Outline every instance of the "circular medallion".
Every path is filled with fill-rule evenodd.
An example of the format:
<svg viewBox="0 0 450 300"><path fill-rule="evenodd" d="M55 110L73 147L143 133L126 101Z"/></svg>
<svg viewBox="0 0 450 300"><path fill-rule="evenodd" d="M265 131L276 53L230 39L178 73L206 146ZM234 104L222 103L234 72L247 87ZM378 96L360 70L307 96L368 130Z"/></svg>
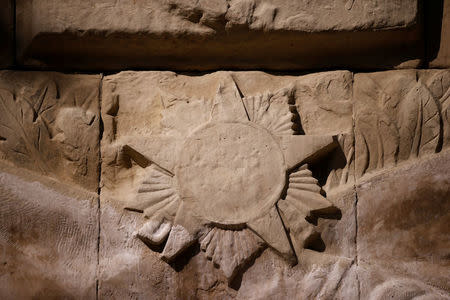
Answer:
<svg viewBox="0 0 450 300"><path fill-rule="evenodd" d="M279 199L285 184L286 169L283 154L278 144L267 130L251 122L241 123L209 123L199 128L188 137L180 150L178 163L175 169L175 173L181 198L192 209L194 214L214 223L228 225L245 223L268 212Z"/></svg>

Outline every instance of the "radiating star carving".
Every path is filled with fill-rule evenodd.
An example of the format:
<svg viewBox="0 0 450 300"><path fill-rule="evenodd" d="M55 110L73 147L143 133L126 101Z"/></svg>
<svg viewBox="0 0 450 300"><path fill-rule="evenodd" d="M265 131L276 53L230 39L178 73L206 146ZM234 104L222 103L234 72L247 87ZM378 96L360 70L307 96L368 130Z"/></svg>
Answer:
<svg viewBox="0 0 450 300"><path fill-rule="evenodd" d="M288 88L272 93L244 97L233 79L230 75L219 85L214 99L210 101L203 99L183 99L163 92L161 98L164 108L161 124L164 129L161 133L124 146L124 151L146 171L134 200L127 204L127 209L142 212L147 221L137 232L137 236L146 243L165 246L160 257L170 263L197 241L207 258L220 268L228 279L232 280L239 270L267 245L291 263L295 263L306 242L315 232L314 225L306 221L313 212L327 212L333 205L321 195L321 188L307 166L309 162L331 151L337 145L331 136L296 135L292 110L294 102L293 88Z"/></svg>

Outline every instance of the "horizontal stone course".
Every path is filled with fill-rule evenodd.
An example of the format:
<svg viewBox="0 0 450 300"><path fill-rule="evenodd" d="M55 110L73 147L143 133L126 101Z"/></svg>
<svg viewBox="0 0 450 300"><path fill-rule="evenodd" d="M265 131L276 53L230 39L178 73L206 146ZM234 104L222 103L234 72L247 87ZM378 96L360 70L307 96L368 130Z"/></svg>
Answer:
<svg viewBox="0 0 450 300"><path fill-rule="evenodd" d="M412 60L408 65L417 65L422 56L420 12L417 0L405 0L381 2L372 0L358 1L352 0L324 1L237 0L193 1L176 0L164 1L64 1L40 1L18 0L16 4L17 30L17 57L20 65L39 67L87 70L116 70L130 68L149 68L186 70L237 69L255 69L292 70L326 68L386 68L398 66Z"/></svg>

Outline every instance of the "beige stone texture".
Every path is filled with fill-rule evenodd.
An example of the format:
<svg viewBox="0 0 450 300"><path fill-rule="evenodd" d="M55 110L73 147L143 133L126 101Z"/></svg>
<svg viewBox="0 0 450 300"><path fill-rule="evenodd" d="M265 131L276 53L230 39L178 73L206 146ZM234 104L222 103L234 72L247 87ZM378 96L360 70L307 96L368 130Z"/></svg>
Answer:
<svg viewBox="0 0 450 300"><path fill-rule="evenodd" d="M324 160L340 161L333 170L337 171L348 170L346 158L337 155L343 133L351 134L352 119L350 95L352 74L348 72L339 71L307 76L276 76L261 72L218 72L200 76L181 75L170 72L124 72L104 78L102 110L105 129L102 146L101 219L101 224L99 295L122 295L115 287L131 285L144 294L159 293L175 282L184 281L178 288L200 298L217 297L247 298L253 294L255 298L274 297L290 297L299 293L307 297L326 297L337 294L356 296L344 287L355 287L355 224L353 179L343 181L335 180L328 187L331 195L326 199L318 181L327 182L331 167L319 165ZM318 127L309 122L315 132L308 135L300 123L301 115L312 113L323 119L342 103L345 107L336 109L342 119L340 128ZM157 268L161 278L146 288L142 287L152 268ZM336 95L314 102L314 95L324 94L325 90ZM265 289L255 293L254 285L261 281L267 282ZM133 256L126 268L111 259L124 260ZM141 265L136 276L124 276ZM179 291L171 291L170 297L177 297ZM192 276L197 279L191 283L185 276ZM266 275L257 273L270 267ZM339 237L342 231L347 232L344 239ZM315 178L315 173L325 173L319 178ZM117 222L121 230L112 229ZM198 270L207 270L197 275Z"/></svg>
<svg viewBox="0 0 450 300"><path fill-rule="evenodd" d="M431 68L450 68L450 0L443 0L442 11L441 32L438 47L437 53L432 53L432 55L435 55L429 64ZM438 16L434 15L431 15L430 18L434 19ZM436 32L429 32L432 37ZM436 2L441 2L440 0Z"/></svg>
<svg viewBox="0 0 450 300"><path fill-rule="evenodd" d="M98 187L99 165L99 97L100 75L67 75L58 73L34 72L0 71L0 159L19 167L26 168L70 184L75 184L90 191L96 192Z"/></svg>
<svg viewBox="0 0 450 300"><path fill-rule="evenodd" d="M8 67L12 65L14 61L14 5L14 0L2 0L0 3L1 8L0 11L0 39L1 43L0 52L0 68L4 68Z"/></svg>
<svg viewBox="0 0 450 300"><path fill-rule="evenodd" d="M440 151L448 147L450 142L448 133L449 129L448 107L450 86L449 75L449 70L403 70L372 73L355 74L353 95L355 106L354 111L355 133L355 170L357 179L369 172L379 169L392 167L403 161L420 158Z"/></svg>
<svg viewBox="0 0 450 300"><path fill-rule="evenodd" d="M423 58L420 16L421 12L417 0L379 1L373 0L295 1L273 0L235 0L193 1L189 0L125 1L106 0L96 1L17 0L16 4L17 32L17 55L19 63L27 66L58 67L68 69L102 69L151 68L184 70L251 69L260 68L282 70L340 67L371 68L383 68L404 65L414 66Z"/></svg>
<svg viewBox="0 0 450 300"><path fill-rule="evenodd" d="M97 249L98 237L98 195L46 177L24 169L20 169L0 162L0 295L2 299L96 299L96 277L98 253Z"/></svg>
<svg viewBox="0 0 450 300"><path fill-rule="evenodd" d="M99 98L100 76L88 75L65 75L59 73L0 71L0 243L1 247L0 280L0 299L94 299L96 295L96 284L98 260L99 219L99 198L98 193L99 171L99 147L100 131Z"/></svg>
<svg viewBox="0 0 450 300"><path fill-rule="evenodd" d="M357 207L358 229L357 239L358 271L361 287L361 299L409 299L420 296L424 299L450 299L449 291L450 263L449 259L450 239L448 227L450 215L450 152L447 151L415 161L392 170L383 170L358 182L357 187L358 202Z"/></svg>
<svg viewBox="0 0 450 300"><path fill-rule="evenodd" d="M257 71L222 71L202 74L155 71L127 71L102 77L98 75L68 75L59 73L0 71L0 247L0 299L54 298L108 299L450 299L449 277L450 133L450 69L408 69L367 73L332 71L302 75L269 73Z"/></svg>

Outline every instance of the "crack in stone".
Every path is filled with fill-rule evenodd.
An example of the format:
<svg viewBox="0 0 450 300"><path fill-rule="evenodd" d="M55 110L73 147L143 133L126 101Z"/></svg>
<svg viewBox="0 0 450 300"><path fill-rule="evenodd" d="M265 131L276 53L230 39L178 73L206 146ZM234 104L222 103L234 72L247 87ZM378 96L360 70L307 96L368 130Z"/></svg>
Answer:
<svg viewBox="0 0 450 300"><path fill-rule="evenodd" d="M353 187L355 198L354 206L355 222L355 241L354 239L355 247L355 258L356 272L356 276L358 292L358 299L361 299L361 289L359 277L359 269L358 246L357 242L358 236L358 198L356 184L356 171L355 173L356 167L357 156L356 145L356 122L355 113L354 90L354 73L352 72L351 98L353 99L352 108L352 123L353 137L354 161L353 166L355 177L353 183Z"/></svg>
<svg viewBox="0 0 450 300"><path fill-rule="evenodd" d="M96 300L100 299L99 298L99 273L100 263L99 265L100 259L100 246L101 224L100 220L101 216L100 198L101 192L101 178L102 174L101 153L101 140L102 142L104 128L103 123L101 110L102 106L102 88L104 76L102 73L101 76L99 86L99 93L98 97L99 101L98 107L99 113L99 129L98 152L98 184L97 195L98 193L97 202L97 224L98 228L97 235L98 233L97 242L97 255L96 280L95 284L96 288Z"/></svg>

